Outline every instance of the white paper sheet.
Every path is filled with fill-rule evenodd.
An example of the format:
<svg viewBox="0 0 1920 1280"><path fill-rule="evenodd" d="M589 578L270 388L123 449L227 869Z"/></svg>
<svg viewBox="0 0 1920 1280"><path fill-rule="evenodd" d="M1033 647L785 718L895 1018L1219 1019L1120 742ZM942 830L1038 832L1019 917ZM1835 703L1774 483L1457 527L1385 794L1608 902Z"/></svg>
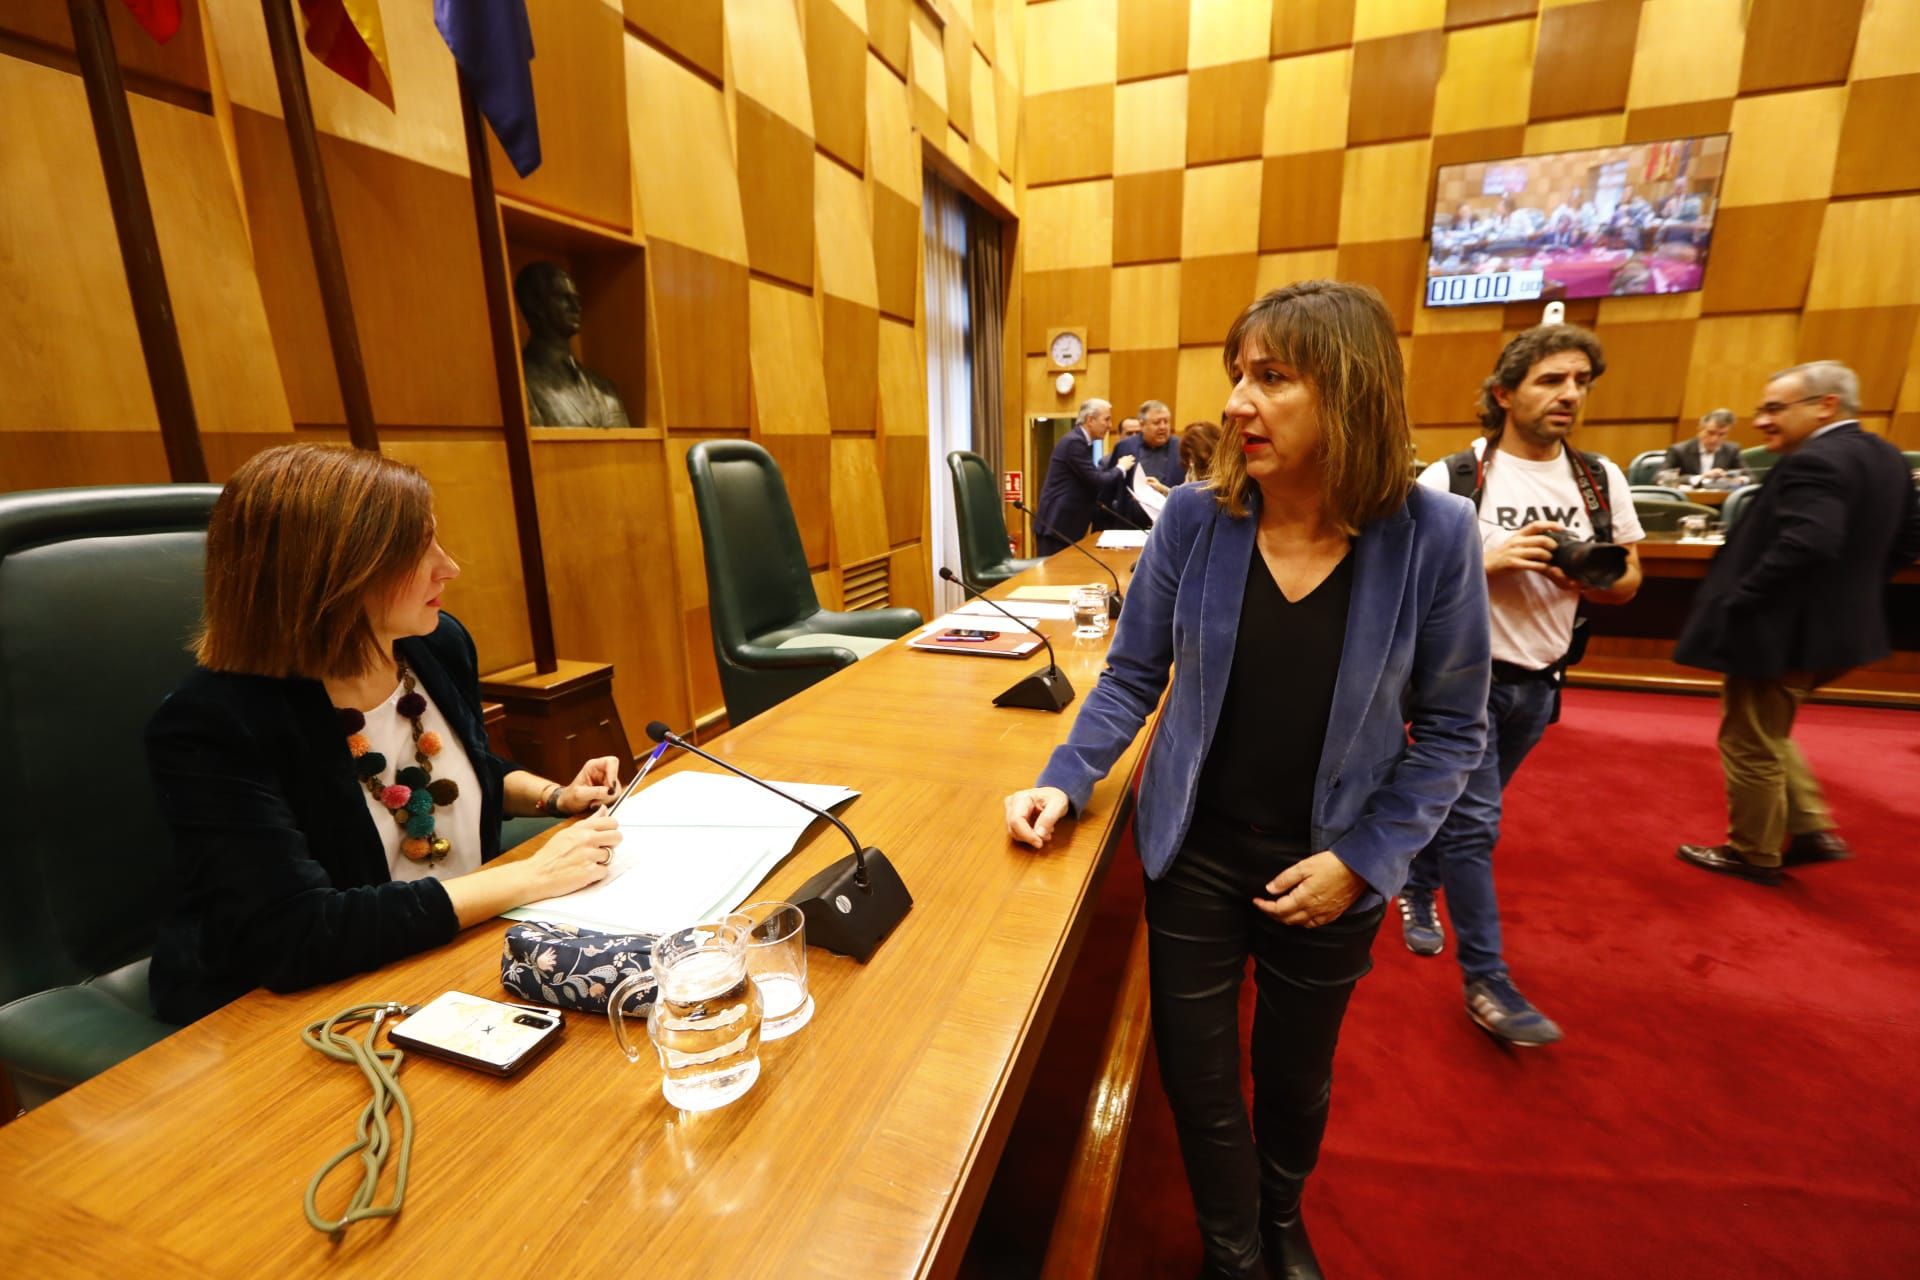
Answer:
<svg viewBox="0 0 1920 1280"><path fill-rule="evenodd" d="M1020 630L1005 615L993 610L970 612L962 610L943 615L926 624L924 634L930 633L934 634L950 629L986 629L1004 631L1015 631ZM1041 618L1030 605L1023 604L1019 610L1014 615L1031 625L1037 625ZM996 627L981 627L983 621L997 620L1000 625ZM1066 616L1071 617L1070 606Z"/></svg>
<svg viewBox="0 0 1920 1280"><path fill-rule="evenodd" d="M530 903L505 913L509 918L561 923L614 932L662 933L716 917L742 904L794 847L815 819L810 813L745 780L718 773L686 771L649 784L621 805L615 816L624 837L605 880L570 894ZM773 781L773 785L826 810L859 794L843 787Z"/></svg>
<svg viewBox="0 0 1920 1280"><path fill-rule="evenodd" d="M1133 471L1130 487L1131 495L1147 514L1150 523L1157 520L1168 498L1152 487L1144 470L1136 466Z"/></svg>
<svg viewBox="0 0 1920 1280"><path fill-rule="evenodd" d="M1071 620L1073 615L1070 604L1045 601L1023 600L1009 610L1020 617L1035 620ZM1005 618L1005 614L982 601L973 600L956 610L956 614L970 619L982 616Z"/></svg>
<svg viewBox="0 0 1920 1280"><path fill-rule="evenodd" d="M1100 532L1096 545L1102 549L1135 549L1144 547L1149 535L1143 531L1108 529Z"/></svg>

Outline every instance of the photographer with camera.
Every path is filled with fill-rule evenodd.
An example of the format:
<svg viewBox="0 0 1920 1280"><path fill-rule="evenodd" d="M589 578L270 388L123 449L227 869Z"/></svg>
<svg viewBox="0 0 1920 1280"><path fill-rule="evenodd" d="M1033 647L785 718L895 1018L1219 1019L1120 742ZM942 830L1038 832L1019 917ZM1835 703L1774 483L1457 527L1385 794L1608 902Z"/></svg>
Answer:
<svg viewBox="0 0 1920 1280"><path fill-rule="evenodd" d="M1400 901L1404 941L1418 955L1438 955L1446 942L1434 901L1442 886L1459 945L1468 1014L1486 1031L1511 1045L1545 1045L1563 1038L1560 1029L1522 996L1506 971L1492 864L1505 786L1558 713L1562 678L1585 645L1581 603L1617 604L1633 599L1642 578L1633 546L1644 536L1624 474L1612 461L1566 447L1592 382L1606 371L1602 347L1593 333L1572 325L1541 325L1510 340L1482 387L1480 414L1486 438L1424 470L1419 483L1470 498L1478 509L1489 592L1493 662L1487 751L1436 835L1416 858Z"/></svg>

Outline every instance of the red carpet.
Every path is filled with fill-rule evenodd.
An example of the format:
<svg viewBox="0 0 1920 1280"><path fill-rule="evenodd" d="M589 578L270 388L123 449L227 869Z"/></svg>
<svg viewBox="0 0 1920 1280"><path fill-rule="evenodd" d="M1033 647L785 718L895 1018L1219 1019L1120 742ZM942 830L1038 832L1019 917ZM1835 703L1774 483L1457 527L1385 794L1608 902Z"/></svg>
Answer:
<svg viewBox="0 0 1920 1280"><path fill-rule="evenodd" d="M1568 1032L1562 1045L1519 1053L1498 1047L1466 1019L1453 951L1425 960L1404 951L1392 913L1375 948L1376 971L1359 986L1340 1045L1331 1127L1307 1204L1321 1260L1334 1280L1476 1277L1920 1277L1920 899L1914 841L1920 826L1920 715L1823 706L1804 710L1796 734L1859 858L1795 871L1785 886L1770 889L1690 868L1673 857L1679 841L1713 842L1725 831L1714 739L1718 705L1705 699L1574 690L1562 721L1536 750L1509 789L1505 832L1497 860L1510 966L1523 990ZM1103 1274L1115 1279L1193 1275L1199 1247L1164 1097L1151 1073L1139 1103Z"/></svg>

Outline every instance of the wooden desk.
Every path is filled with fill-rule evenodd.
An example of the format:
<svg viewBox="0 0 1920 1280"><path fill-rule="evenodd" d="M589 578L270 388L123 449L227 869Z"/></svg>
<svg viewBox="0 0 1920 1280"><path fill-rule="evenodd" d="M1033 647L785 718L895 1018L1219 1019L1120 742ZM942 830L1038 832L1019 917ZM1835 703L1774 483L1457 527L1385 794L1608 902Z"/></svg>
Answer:
<svg viewBox="0 0 1920 1280"><path fill-rule="evenodd" d="M331 1275L569 1275L894 1277L953 1275L1085 928L1087 905L1113 851L1137 745L1045 854L1012 847L1003 833L1002 795L1031 781L1096 682L1106 641L1076 641L1065 622L1044 624L1079 696L1064 714L994 708L989 699L1038 664L911 651L897 643L720 738L715 753L775 779L848 784L863 794L843 812L852 829L890 854L917 903L866 967L813 949L809 972L819 1011L802 1033L763 1048L761 1080L745 1098L712 1114L682 1114L664 1105L653 1059L629 1066L600 1019L572 1015L563 1044L517 1079L500 1080L414 1055L401 1073L419 1123L406 1206L397 1220L357 1225L337 1247L305 1225L300 1203L308 1175L349 1138L365 1089L356 1071L322 1059L297 1040L302 1025L361 1001L422 1001L450 988L497 994L502 924L479 925L445 947L382 971L290 997L255 992L0 1131L0 1216L11 1260L35 1274L95 1274L141 1261L153 1274L239 1277ZM762 887L777 898L847 849L825 824ZM1092 567L1068 550L1016 581L1081 583ZM321 1203L330 1214L344 1201L352 1175L341 1176ZM1125 570L1135 553L1098 553Z"/></svg>
<svg viewBox="0 0 1920 1280"><path fill-rule="evenodd" d="M1638 545L1645 578L1636 599L1624 606L1594 606L1590 612L1592 636L1585 659L1567 673L1570 685L1718 695L1722 683L1719 674L1682 666L1672 661L1673 648L1692 606L1693 598L1720 544L1680 542L1677 535L1651 535ZM1851 672L1813 694L1813 701L1920 708L1920 568L1910 567L1895 576L1887 591L1895 652L1884 661Z"/></svg>

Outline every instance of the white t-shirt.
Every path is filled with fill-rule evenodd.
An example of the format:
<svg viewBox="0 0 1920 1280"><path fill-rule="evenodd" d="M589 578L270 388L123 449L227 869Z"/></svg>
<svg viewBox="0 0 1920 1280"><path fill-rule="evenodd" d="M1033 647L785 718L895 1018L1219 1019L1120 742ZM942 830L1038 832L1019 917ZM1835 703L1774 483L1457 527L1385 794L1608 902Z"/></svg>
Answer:
<svg viewBox="0 0 1920 1280"><path fill-rule="evenodd" d="M451 842L450 854L436 865L410 860L400 850L405 831L362 782L361 793L382 838L392 880L408 881L434 876L444 880L476 870L481 866L480 825L481 791L478 777L459 737L416 678L416 689L427 703L421 722L424 729L438 734L443 745L439 754L432 758L432 779L451 779L458 787L459 795L452 805L434 808L435 834ZM364 730L373 751L383 754L388 764L380 776L382 786L391 785L397 772L417 763L411 723L396 710L405 686L400 683L382 705L366 712Z"/></svg>
<svg viewBox="0 0 1920 1280"><path fill-rule="evenodd" d="M1547 462L1535 462L1501 451L1490 468L1478 515L1484 550L1496 549L1524 525L1537 520L1553 520L1581 539L1594 534L1572 470L1564 455ZM1492 658L1534 671L1558 662L1570 645L1579 595L1556 586L1542 573L1515 571L1490 578ZM1603 465L1613 525L1613 541L1623 545L1641 541L1646 536L1633 505L1630 487L1620 469L1609 460ZM1418 479L1422 485L1444 491L1451 487L1445 461L1429 466ZM1486 441L1477 439L1472 447L1480 454Z"/></svg>

